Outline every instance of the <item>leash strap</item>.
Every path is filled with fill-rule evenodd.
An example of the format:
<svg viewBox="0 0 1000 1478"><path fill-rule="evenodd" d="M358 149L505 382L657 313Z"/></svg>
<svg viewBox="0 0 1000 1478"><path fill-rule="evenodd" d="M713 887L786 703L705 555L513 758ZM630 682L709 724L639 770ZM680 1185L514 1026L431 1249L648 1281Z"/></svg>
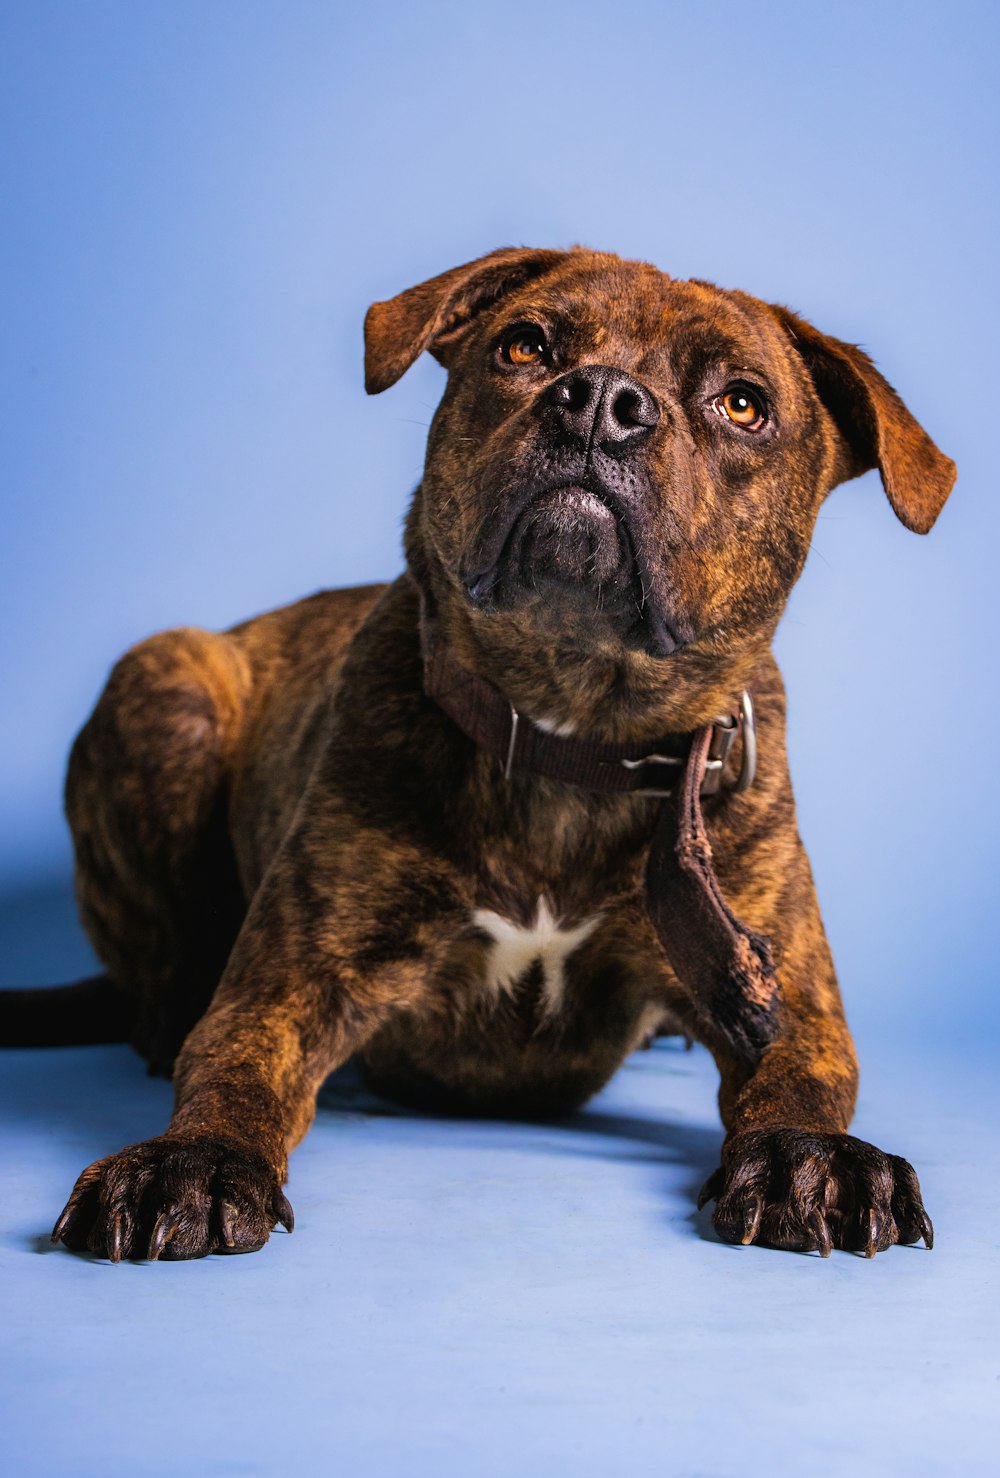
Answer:
<svg viewBox="0 0 1000 1478"><path fill-rule="evenodd" d="M679 981L740 1058L754 1065L778 1033L778 990L770 941L737 918L724 898L716 874L701 803L705 768L711 745L711 728L705 727L694 733L683 778L675 793L665 799L649 853L646 880L647 907L659 940Z"/></svg>
<svg viewBox="0 0 1000 1478"><path fill-rule="evenodd" d="M724 767L736 738L742 735L743 751L739 777L728 789L743 789L752 782L756 753L752 703L745 693L739 715L730 715L687 735L668 735L651 751L631 745L597 744L544 731L521 715L493 684L463 668L432 635L425 644L424 689L466 736L497 759L507 779L520 771L602 792L657 797L663 802L651 845L646 874L647 908L661 945L674 972L700 1015L707 1019L739 1058L753 1065L777 1034L778 989L769 941L740 921L728 906L718 883L702 809L702 796L722 791Z"/></svg>

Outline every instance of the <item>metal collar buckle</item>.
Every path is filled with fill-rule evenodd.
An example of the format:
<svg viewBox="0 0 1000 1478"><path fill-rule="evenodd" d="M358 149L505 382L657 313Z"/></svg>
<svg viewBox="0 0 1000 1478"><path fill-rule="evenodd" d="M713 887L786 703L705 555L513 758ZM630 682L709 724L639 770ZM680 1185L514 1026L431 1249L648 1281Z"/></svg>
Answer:
<svg viewBox="0 0 1000 1478"><path fill-rule="evenodd" d="M680 757L653 753L638 759L623 759L619 762L625 768L632 771L644 769L648 766L663 766L675 768L684 766L685 760ZM665 798L672 794L672 787L668 789L650 785L632 790L630 794L637 796Z"/></svg>
<svg viewBox="0 0 1000 1478"><path fill-rule="evenodd" d="M757 761L757 743L755 714L749 692L744 690L741 696L738 716L729 715L716 719L712 725L713 733L701 788L701 795L718 794L723 788L723 771L737 736L742 734L742 752L740 768L737 779L724 787L734 792L743 791L751 785L755 777ZM631 771L655 765L675 768L687 762L678 757L653 753L635 760L622 760L621 764ZM652 785L636 789L630 794L649 797L665 798L672 794L672 790Z"/></svg>
<svg viewBox="0 0 1000 1478"><path fill-rule="evenodd" d="M701 790L702 795L718 794L723 788L736 792L744 791L753 783L757 765L757 745L756 722L752 700L748 691L744 690L741 695L738 717L730 715L716 720L713 725L713 734ZM738 734L742 736L742 751L740 769L736 779L723 787L723 770Z"/></svg>

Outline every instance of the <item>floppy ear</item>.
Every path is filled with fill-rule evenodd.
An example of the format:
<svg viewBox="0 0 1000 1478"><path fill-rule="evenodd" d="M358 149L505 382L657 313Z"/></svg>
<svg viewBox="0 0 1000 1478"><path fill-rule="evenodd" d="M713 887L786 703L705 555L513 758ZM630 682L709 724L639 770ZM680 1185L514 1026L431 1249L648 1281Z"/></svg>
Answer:
<svg viewBox="0 0 1000 1478"><path fill-rule="evenodd" d="M559 265L569 255L566 251L504 247L477 260L441 274L386 301L373 303L365 317L365 386L369 394L379 393L394 384L425 349L429 349L442 364L447 362L447 351L460 331L482 307L487 306L511 290Z"/></svg>
<svg viewBox="0 0 1000 1478"><path fill-rule="evenodd" d="M937 448L866 354L855 346L825 335L785 308L778 307L775 311L808 368L819 397L837 425L844 443L845 457L842 481L878 466L888 499L900 520L913 532L928 533L955 483L956 465Z"/></svg>

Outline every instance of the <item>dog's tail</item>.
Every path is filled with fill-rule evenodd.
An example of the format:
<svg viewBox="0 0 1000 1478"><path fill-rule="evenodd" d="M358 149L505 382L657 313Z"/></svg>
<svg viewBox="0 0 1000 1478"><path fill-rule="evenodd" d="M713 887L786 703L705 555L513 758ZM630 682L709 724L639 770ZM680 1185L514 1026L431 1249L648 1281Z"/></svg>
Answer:
<svg viewBox="0 0 1000 1478"><path fill-rule="evenodd" d="M123 1042L130 1038L129 1010L126 999L106 974L98 974L66 985L0 991L0 1047L45 1047Z"/></svg>

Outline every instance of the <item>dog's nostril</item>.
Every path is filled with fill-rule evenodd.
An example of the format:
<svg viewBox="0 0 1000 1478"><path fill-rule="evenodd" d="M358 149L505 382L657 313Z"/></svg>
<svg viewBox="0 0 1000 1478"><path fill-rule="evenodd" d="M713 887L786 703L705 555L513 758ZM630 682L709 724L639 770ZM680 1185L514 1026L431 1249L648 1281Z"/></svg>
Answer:
<svg viewBox="0 0 1000 1478"><path fill-rule="evenodd" d="M660 414L658 406L652 396L636 388L629 387L621 391L614 400L612 409L614 418L623 428L642 427L651 427L657 424Z"/></svg>
<svg viewBox="0 0 1000 1478"><path fill-rule="evenodd" d="M563 378L550 387L548 398L550 403L573 412L585 409L591 400L592 390L588 381L581 375Z"/></svg>

